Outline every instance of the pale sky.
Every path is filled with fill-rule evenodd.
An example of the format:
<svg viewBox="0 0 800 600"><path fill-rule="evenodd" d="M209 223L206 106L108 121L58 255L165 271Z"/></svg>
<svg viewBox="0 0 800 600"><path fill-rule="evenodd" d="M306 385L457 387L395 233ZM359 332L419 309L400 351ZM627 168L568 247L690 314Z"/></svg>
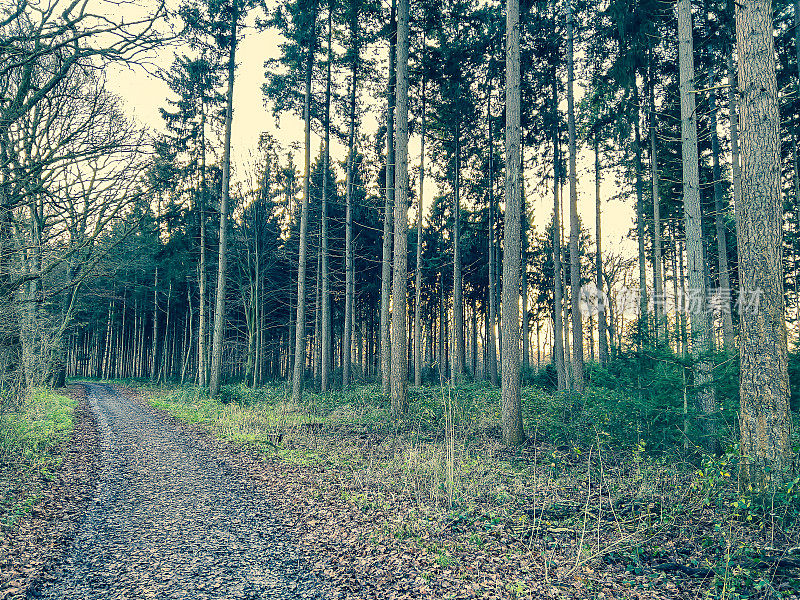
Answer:
<svg viewBox="0 0 800 600"><path fill-rule="evenodd" d="M234 165L234 177L243 178L248 164L256 151L260 133L269 131L286 151L293 145L301 146L303 139L302 121L291 115L282 116L278 127L269 109L265 106L261 90L264 79L264 60L278 56L281 37L273 31L260 32L248 27L237 53L237 71L234 95L234 114L232 136L232 154ZM123 98L128 114L153 131L163 131L163 123L158 109L167 106L166 101L169 91L165 83L139 67L121 69L115 66L107 72L109 88ZM636 243L625 237L633 224L634 196L623 202L605 200L616 193L613 174L607 172L601 190L603 198L603 239L604 249L628 254L635 253ZM595 220L593 158L585 148L578 154L578 206L582 222L594 238ZM532 190L532 183L528 181L528 198L533 204L533 223L540 232L551 218L552 192L545 192L541 198ZM372 113L364 118L362 133L373 133L377 126L378 111L382 110L381 101L376 101ZM168 69L177 49L173 47L165 47L154 59L155 64ZM419 137L409 140L409 165L419 165ZM331 163L344 160L347 148L333 141ZM430 177L426 182L425 205L429 207L433 198L438 192ZM312 161L319 152L320 138L312 134ZM295 162L302 171L302 153L298 151L295 155ZM576 86L576 102L584 92L580 86ZM565 186L564 201L567 209L568 190ZM418 185L417 178L412 177L413 185ZM430 154L425 161L431 162Z"/></svg>

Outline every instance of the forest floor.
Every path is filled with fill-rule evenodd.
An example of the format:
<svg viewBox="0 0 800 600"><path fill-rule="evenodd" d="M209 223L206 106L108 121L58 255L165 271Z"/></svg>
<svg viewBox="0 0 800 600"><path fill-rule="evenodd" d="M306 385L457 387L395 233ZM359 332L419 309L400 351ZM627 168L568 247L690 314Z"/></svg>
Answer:
<svg viewBox="0 0 800 600"><path fill-rule="evenodd" d="M4 539L0 566L24 574L0 580L0 598L28 585L29 595L50 598L93 597L257 598L261 597L390 598L800 598L800 541L794 498L773 497L766 513L756 499L736 491L728 458L706 459L701 466L674 456L653 456L642 447L614 449L601 429L594 428L595 443L557 441L526 420L530 442L514 453L501 447L498 436L495 391L478 385L448 392L434 388L412 390L412 408L407 419L392 423L378 391L370 387L322 396L309 394L305 406L291 406L283 388L226 387L219 401L208 400L197 388L88 385L90 404L98 419L103 453L95 454L97 479L93 501L71 536L65 534L48 558L9 558L8 549L26 552L22 534ZM51 527L58 513L45 505L20 521L20 532L40 513ZM540 421L548 410L531 411L531 401L543 402L541 394L526 391L526 409ZM80 419L72 444L82 432ZM59 472L71 470L66 459Z"/></svg>

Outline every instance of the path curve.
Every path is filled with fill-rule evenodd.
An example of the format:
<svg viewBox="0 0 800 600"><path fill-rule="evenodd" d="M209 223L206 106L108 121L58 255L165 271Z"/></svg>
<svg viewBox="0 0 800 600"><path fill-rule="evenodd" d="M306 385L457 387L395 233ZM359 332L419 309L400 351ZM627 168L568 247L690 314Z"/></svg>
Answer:
<svg viewBox="0 0 800 600"><path fill-rule="evenodd" d="M173 422L158 411L118 393L109 385L85 384L90 404L97 417L102 439L101 471L94 501L71 547L65 551L61 564L55 566L56 579L31 595L44 598L73 599L114 598L118 600L156 598L195 599L318 598L323 597L306 559L293 542L293 535L258 487L258 482L224 456L210 449L190 430L176 428Z"/></svg>

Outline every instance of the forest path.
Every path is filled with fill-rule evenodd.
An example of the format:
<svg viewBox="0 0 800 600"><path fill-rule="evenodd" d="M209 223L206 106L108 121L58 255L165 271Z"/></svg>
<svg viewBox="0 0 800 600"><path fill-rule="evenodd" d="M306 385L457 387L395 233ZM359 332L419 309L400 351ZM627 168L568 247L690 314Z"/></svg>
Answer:
<svg viewBox="0 0 800 600"><path fill-rule="evenodd" d="M293 543L294 536L251 475L206 444L193 430L178 427L160 412L115 391L110 385L85 384L92 411L96 414L103 443L99 480L93 503L70 548L66 550L60 564L55 566L56 578L35 593L38 597L68 599L113 598L117 599L172 598L315 598L321 595L303 553Z"/></svg>

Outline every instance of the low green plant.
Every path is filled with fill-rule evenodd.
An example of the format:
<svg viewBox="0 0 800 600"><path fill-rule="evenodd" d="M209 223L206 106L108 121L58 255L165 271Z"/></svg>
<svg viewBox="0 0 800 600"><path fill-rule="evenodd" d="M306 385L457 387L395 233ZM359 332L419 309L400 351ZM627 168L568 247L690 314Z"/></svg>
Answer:
<svg viewBox="0 0 800 600"><path fill-rule="evenodd" d="M73 427L73 415L76 401L68 397L56 394L51 390L37 389L28 394L20 410L0 415L0 454L7 461L21 462L37 468L48 466L53 459L53 454L56 448L70 437Z"/></svg>
<svg viewBox="0 0 800 600"><path fill-rule="evenodd" d="M58 450L69 439L74 427L74 411L77 401L69 397L57 394L50 389L34 389L25 396L16 410L0 413L0 523L6 527L12 527L21 516L28 513L40 498L41 476L49 479L61 460Z"/></svg>

